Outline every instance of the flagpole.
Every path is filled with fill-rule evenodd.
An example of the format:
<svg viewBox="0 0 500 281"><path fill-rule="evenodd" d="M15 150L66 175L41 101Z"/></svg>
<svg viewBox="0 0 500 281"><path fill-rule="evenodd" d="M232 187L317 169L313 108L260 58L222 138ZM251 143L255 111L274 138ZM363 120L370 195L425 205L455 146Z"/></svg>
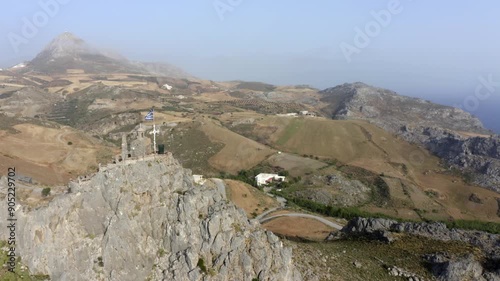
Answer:
<svg viewBox="0 0 500 281"><path fill-rule="evenodd" d="M155 156L156 154L156 130L154 118L154 108L153 111L153 129L154 143L153 152Z"/></svg>

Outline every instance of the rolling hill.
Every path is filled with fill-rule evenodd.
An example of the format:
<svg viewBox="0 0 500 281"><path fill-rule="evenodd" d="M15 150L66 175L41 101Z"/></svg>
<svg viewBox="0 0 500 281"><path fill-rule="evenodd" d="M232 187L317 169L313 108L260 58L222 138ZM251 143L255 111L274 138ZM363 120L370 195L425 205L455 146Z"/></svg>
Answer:
<svg viewBox="0 0 500 281"><path fill-rule="evenodd" d="M461 176L453 174L441 165L440 159L419 146L407 142L374 125L364 121L348 120L331 120L320 118L272 117L261 118L252 125L246 125L245 136L252 138L259 139L276 149L303 156L317 158L325 162L334 161L337 170L343 171L352 178L356 179L364 173L347 168L353 166L371 172L374 177L378 176L385 182L387 190L382 201L369 203L363 207L371 212L378 212L393 216L415 219L425 218L432 219L476 219L499 222L497 198L498 194L465 182ZM305 187L309 193L322 190L298 184L295 193ZM313 175L328 175L331 171L319 168ZM480 203L470 200L473 195L481 198Z"/></svg>

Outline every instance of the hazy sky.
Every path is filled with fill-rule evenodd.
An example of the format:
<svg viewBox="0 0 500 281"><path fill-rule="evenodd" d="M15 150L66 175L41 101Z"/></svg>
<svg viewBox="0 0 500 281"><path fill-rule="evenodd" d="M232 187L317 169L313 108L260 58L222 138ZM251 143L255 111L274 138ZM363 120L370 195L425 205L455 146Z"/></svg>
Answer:
<svg viewBox="0 0 500 281"><path fill-rule="evenodd" d="M346 1L322 0L312 1L284 0L215 0L181 1L177 0L149 1L40 0L36 1L3 1L0 13L0 65L4 66L31 58L54 37L65 31L70 31L96 46L115 50L133 60L165 61L170 62L201 78L217 80L256 80L280 84L309 84L319 88L324 88L347 82L360 81L394 90L406 95L417 96L452 105L469 101L469 111L483 118L489 127L499 126L493 113L500 105L500 2L496 0L473 1L389 0L356 0ZM498 81L488 97L481 100L474 96L480 77L489 77L494 81ZM26 23L35 25L36 31L26 29Z"/></svg>

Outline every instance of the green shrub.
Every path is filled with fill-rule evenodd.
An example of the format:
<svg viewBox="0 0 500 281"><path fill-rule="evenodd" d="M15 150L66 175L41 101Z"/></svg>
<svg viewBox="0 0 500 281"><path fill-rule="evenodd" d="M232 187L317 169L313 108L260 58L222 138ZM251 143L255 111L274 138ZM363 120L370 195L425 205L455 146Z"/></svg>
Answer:
<svg viewBox="0 0 500 281"><path fill-rule="evenodd" d="M483 231L495 234L500 234L500 224L498 223L489 222L485 222L474 220L453 220L455 221L451 221L445 222L448 228L456 228L468 230L476 230Z"/></svg>
<svg viewBox="0 0 500 281"><path fill-rule="evenodd" d="M198 268L199 267L202 272L206 274L208 272L203 259L201 258L200 257L197 263Z"/></svg>
<svg viewBox="0 0 500 281"><path fill-rule="evenodd" d="M104 267L104 263L102 257L98 257L97 260L98 258L98 264L100 267Z"/></svg>
<svg viewBox="0 0 500 281"><path fill-rule="evenodd" d="M47 187L48 188L44 188L42 191L42 196L45 197L49 196L51 192L51 188Z"/></svg>

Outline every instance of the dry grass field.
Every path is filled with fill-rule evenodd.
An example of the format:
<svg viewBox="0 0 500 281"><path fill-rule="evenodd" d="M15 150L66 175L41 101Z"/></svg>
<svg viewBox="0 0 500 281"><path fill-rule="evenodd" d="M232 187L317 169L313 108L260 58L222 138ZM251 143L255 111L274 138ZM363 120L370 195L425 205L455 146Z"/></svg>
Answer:
<svg viewBox="0 0 500 281"><path fill-rule="evenodd" d="M439 159L422 149L397 138L377 127L362 121L347 121L329 120L317 118L291 118L271 116L257 122L254 130L262 132L272 132L265 137L281 150L300 155L309 155L338 160L345 164L360 167L381 175L389 186L390 190L390 204L384 207L364 206L365 210L411 219L422 217L434 219L475 219L498 222L500 219L497 215L498 205L496 201L498 194L492 191L465 183L462 178L446 174L444 169L440 165ZM472 192L482 199L482 203L476 203L469 200ZM276 129L272 130L264 130L271 127Z"/></svg>
<svg viewBox="0 0 500 281"><path fill-rule="evenodd" d="M291 176L298 176L314 172L328 165L327 164L316 160L292 154L286 153L281 153L277 154L274 154L264 162L272 166L276 166L280 167L289 172Z"/></svg>
<svg viewBox="0 0 500 281"><path fill-rule="evenodd" d="M9 133L5 131L0 131L0 168L2 172L7 171L7 167L15 167L19 174L32 177L37 182L44 184L60 184L64 183L80 174L95 170L99 162L110 161L112 156L116 151L99 143L98 141L87 136L82 133L68 127L62 127L58 129L43 127L31 124L19 124L14 126L18 133Z"/></svg>
<svg viewBox="0 0 500 281"><path fill-rule="evenodd" d="M243 209L249 218L253 218L255 215L259 215L267 210L279 206L279 203L275 199L268 196L259 190L245 183L239 181L231 180L225 180L227 197L237 206Z"/></svg>
<svg viewBox="0 0 500 281"><path fill-rule="evenodd" d="M215 121L205 118L201 127L202 130L210 139L212 141L224 144L224 148L209 160L210 164L217 169L231 173L235 173L241 170L251 168L265 160L267 157L276 152L266 146L237 134L215 123Z"/></svg>
<svg viewBox="0 0 500 281"><path fill-rule="evenodd" d="M296 217L281 217L269 221L264 223L263 226L266 229L271 231L276 234L282 235L288 237L297 237L304 238L309 240L322 241L327 237L329 233L336 230L316 220L312 219Z"/></svg>

